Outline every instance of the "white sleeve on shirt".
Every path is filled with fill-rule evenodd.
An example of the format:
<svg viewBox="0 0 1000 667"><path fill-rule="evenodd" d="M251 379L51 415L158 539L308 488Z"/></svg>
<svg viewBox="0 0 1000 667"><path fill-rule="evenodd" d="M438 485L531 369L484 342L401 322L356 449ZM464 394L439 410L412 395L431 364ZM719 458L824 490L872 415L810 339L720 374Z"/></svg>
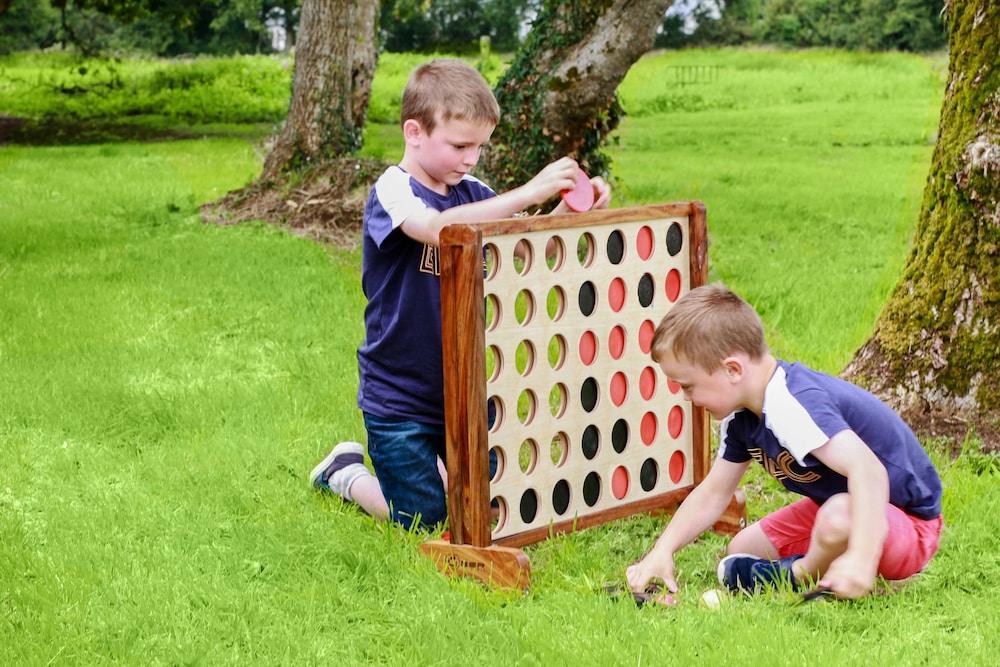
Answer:
<svg viewBox="0 0 1000 667"><path fill-rule="evenodd" d="M398 228L404 221L413 216L424 212L428 207L424 201L414 194L410 184L410 175L397 166L389 168L380 176L375 185L376 196L379 202L390 218L393 229Z"/></svg>

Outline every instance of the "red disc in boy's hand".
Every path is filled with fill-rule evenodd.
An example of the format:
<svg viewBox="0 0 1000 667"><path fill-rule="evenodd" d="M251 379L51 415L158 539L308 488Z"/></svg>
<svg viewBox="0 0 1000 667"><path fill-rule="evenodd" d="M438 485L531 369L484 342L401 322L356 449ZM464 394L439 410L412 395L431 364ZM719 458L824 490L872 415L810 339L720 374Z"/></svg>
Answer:
<svg viewBox="0 0 1000 667"><path fill-rule="evenodd" d="M594 190L589 177L582 169L577 168L577 176L575 186L572 190L562 190L561 195L568 207L574 211L581 212L587 211L591 209L594 203Z"/></svg>

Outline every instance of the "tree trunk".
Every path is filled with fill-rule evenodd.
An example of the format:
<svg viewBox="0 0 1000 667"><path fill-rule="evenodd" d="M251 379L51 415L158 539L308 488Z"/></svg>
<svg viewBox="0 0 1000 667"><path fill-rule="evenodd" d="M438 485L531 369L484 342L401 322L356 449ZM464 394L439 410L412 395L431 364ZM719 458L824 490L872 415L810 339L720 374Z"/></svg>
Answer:
<svg viewBox="0 0 1000 667"><path fill-rule="evenodd" d="M1000 170L1000 4L992 0L952 0L945 5L950 29L949 77L941 115L938 136L913 245L902 278L884 307L871 338L858 352L843 373L883 397L904 414L919 431L960 437L972 425L990 448L996 448L1000 410Z"/></svg>
<svg viewBox="0 0 1000 667"><path fill-rule="evenodd" d="M292 97L286 122L265 162L262 179L275 180L284 172L308 166L314 162L350 154L360 147L377 55L375 35L378 0L304 0L296 50Z"/></svg>
<svg viewBox="0 0 1000 667"><path fill-rule="evenodd" d="M482 161L484 176L494 188L505 190L526 182L546 164L564 155L574 156L589 175L608 175L609 158L599 150L602 141L618 124L622 112L615 91L634 62L652 46L656 31L671 0L546 0L523 47L497 86L496 93L501 109L501 119Z"/></svg>

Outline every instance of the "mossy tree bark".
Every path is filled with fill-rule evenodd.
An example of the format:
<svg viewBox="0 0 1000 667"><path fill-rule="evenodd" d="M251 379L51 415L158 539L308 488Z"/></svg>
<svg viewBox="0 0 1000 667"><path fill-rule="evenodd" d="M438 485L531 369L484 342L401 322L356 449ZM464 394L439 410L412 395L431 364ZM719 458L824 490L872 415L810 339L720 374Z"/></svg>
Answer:
<svg viewBox="0 0 1000 667"><path fill-rule="evenodd" d="M656 31L671 0L545 0L525 42L496 88L496 94L501 107L501 120L483 157L481 167L484 177L495 188L505 190L526 182L548 163L564 155L571 155L591 175L608 175L609 160L599 149L603 139L618 125L621 109L616 94L617 87L635 61L652 46Z"/></svg>
<svg viewBox="0 0 1000 667"><path fill-rule="evenodd" d="M262 179L274 179L284 172L306 166L316 161L350 154L360 147L377 55L375 33L378 10L378 0L304 0L296 50L292 97L287 119L265 163Z"/></svg>
<svg viewBox="0 0 1000 667"><path fill-rule="evenodd" d="M229 225L250 220L263 220L291 228L296 233L349 246L357 242L355 231L361 220L367 187L384 166L376 161L357 157L354 152L360 147L376 60L377 0L304 0L297 40L291 101L288 115L266 159L261 176L252 183L202 207L203 220Z"/></svg>
<svg viewBox="0 0 1000 667"><path fill-rule="evenodd" d="M1000 184L1000 4L993 0L952 0L946 3L950 48L949 74L936 145L912 248L902 278L883 309L873 334L843 373L888 400L922 432L958 436L974 425L989 446L1000 431Z"/></svg>

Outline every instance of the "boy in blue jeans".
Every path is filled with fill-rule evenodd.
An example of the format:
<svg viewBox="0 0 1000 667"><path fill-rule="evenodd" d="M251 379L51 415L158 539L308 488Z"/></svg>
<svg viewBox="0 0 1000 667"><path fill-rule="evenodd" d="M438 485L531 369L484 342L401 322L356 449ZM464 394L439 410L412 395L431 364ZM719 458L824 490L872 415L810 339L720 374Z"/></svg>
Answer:
<svg viewBox="0 0 1000 667"><path fill-rule="evenodd" d="M800 365L775 359L767 349L760 320L753 308L720 283L694 289L676 303L657 328L652 344L652 357L693 403L704 407L721 423L719 454L708 475L685 500L649 553L625 572L631 589L642 592L652 579L661 579L671 592L677 592L673 554L713 525L722 513L752 460L756 460L788 490L806 496L743 529L734 537L717 569L719 581L732 590L750 592L785 580L796 590L813 582L841 598L858 598L872 590L877 574L891 580L904 579L921 571L937 550L942 524L940 479L925 451L900 417L870 393L854 385Z"/></svg>
<svg viewBox="0 0 1000 667"><path fill-rule="evenodd" d="M470 174L499 119L499 107L488 85L477 71L458 60L438 59L416 68L404 89L401 106L404 155L398 166L389 167L373 186L364 212L362 284L368 303L365 313L366 339L358 351L360 383L358 397L368 437L368 452L377 475L372 475L364 465L362 445L351 442L339 443L313 470L309 479L316 488L329 490L357 504L374 517L388 517L408 528L415 521L428 528L447 519L443 465L445 454L440 302L437 239L442 228L451 223L471 223L507 217L531 206L538 205L575 185L577 163L566 157L551 163L525 185L499 195ZM607 207L611 190L601 178L594 178L595 207ZM553 213L570 212L561 201Z"/></svg>

